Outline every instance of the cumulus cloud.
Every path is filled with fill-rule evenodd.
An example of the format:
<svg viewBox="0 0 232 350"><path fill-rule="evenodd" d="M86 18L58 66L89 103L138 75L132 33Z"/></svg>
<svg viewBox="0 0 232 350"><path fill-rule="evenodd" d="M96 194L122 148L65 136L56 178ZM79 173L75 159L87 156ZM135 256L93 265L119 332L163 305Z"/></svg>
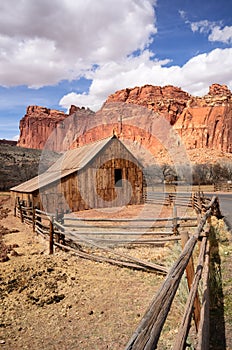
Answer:
<svg viewBox="0 0 232 350"><path fill-rule="evenodd" d="M211 41L216 41L228 44L232 43L232 26L227 26L223 27L219 26L214 22L210 22L206 20L202 20L204 21L194 22L190 23L191 28L193 32L197 32L209 34L208 36L208 40Z"/></svg>
<svg viewBox="0 0 232 350"><path fill-rule="evenodd" d="M215 26L212 30L211 34L209 36L209 41L217 41L222 42L228 44L232 43L232 26L226 26L223 28L218 27L220 26Z"/></svg>
<svg viewBox="0 0 232 350"><path fill-rule="evenodd" d="M221 42L227 44L231 44L232 42L232 26L224 26L223 28L221 21L219 22L204 20L193 22L189 20L186 12L182 10L179 10L180 17L184 20L186 24L190 26L192 32L198 32L202 34L208 34L208 40L211 41L216 41Z"/></svg>
<svg viewBox="0 0 232 350"><path fill-rule="evenodd" d="M157 31L156 25L155 8L157 0L61 0L48 1L44 0L9 0L0 2L1 19L0 24L0 84L4 86L11 86L24 85L36 88L48 85L54 85L64 80L76 80L81 77L93 80L88 93L78 94L72 91L61 99L60 105L67 108L72 104L84 106L97 110L109 95L119 89L147 84L162 85L172 84L181 87L191 93L196 94L202 94L207 92L209 84L216 82L227 84L231 87L231 63L232 59L231 48L225 49L218 49L206 54L198 55L187 62L183 67L177 66L166 66L169 60L158 60L154 54L149 50L149 45ZM231 43L231 27L225 27L206 20L191 23L184 11L179 11L180 15L190 27L193 32L207 33L209 40Z"/></svg>
<svg viewBox="0 0 232 350"><path fill-rule="evenodd" d="M71 104L87 106L94 110L99 109L109 94L113 93L117 90L129 87L140 86L145 84L160 85L162 86L170 84L178 86L192 94L200 96L207 93L209 85L216 82L226 84L232 89L232 48L225 49L216 49L207 54L198 55L189 60L183 67L177 66L165 67L166 61L157 61L152 53L147 50L140 56L122 60L117 63L112 61L98 68L95 72L91 72L89 78L93 79L88 93L81 94L71 93L64 96L60 102L61 106L68 108Z"/></svg>
<svg viewBox="0 0 232 350"><path fill-rule="evenodd" d="M195 32L199 31L201 33L209 33L207 32L211 31L215 24L207 20L201 20L203 21L193 22L189 22L190 26L192 31Z"/></svg>
<svg viewBox="0 0 232 350"><path fill-rule="evenodd" d="M23 84L33 87L55 84L62 80L67 79L71 80L80 77L84 71L91 68L93 64L100 65L112 60L117 60L131 54L136 50L144 50L150 42L152 35L156 33L154 6L157 0L111 0L103 0L99 1L91 0L55 0L51 1L43 0L9 0L0 2L1 19L0 24L0 63L1 67L0 76L1 85L8 86Z"/></svg>

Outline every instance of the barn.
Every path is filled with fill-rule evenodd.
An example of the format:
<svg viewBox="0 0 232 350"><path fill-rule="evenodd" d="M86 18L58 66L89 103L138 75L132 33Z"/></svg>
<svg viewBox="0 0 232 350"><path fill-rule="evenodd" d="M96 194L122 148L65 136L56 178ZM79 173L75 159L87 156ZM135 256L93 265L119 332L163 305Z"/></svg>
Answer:
<svg viewBox="0 0 232 350"><path fill-rule="evenodd" d="M87 209L96 208L121 206L129 204L140 204L143 202L145 187L145 182L142 165L139 162L128 149L121 140L114 136L73 149L66 152L44 173L10 189L15 200L24 200L50 213L62 210L66 212L74 212Z"/></svg>

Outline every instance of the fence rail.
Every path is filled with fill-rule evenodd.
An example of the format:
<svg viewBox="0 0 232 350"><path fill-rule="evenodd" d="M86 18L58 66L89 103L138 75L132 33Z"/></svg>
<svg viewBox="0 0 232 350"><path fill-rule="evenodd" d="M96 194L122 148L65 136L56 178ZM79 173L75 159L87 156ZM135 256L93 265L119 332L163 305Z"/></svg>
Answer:
<svg viewBox="0 0 232 350"><path fill-rule="evenodd" d="M232 190L232 183L231 181L229 182L225 182L214 184L214 190L215 192L220 191L231 192Z"/></svg>
<svg viewBox="0 0 232 350"><path fill-rule="evenodd" d="M49 240L49 253L53 254L54 246L71 251L82 258L100 262L107 262L125 267L164 274L166 278L156 294L138 326L124 350L151 350L156 348L165 322L185 271L188 283L189 293L181 323L173 345L174 350L185 349L192 318L194 319L196 328L197 350L208 350L209 338L209 268L210 258L209 254L210 246L211 215L221 216L218 199L215 195L211 200L204 197L203 193L196 193L192 195L190 204L196 211L197 217L187 217L183 218L178 216L174 196L169 204L173 206L173 218L113 219L75 218L65 215L48 213L17 201L15 208L15 215L19 217L21 221L33 226L33 230ZM170 270L165 266L146 261L144 261L113 249L111 245L148 244L161 245L168 241L177 241L181 240L183 249L180 255ZM195 270L192 256L197 242L199 242L200 248L197 264ZM201 278L203 291L201 301L198 292ZM84 251L83 246L95 250L99 253L94 255L94 252ZM187 231L188 227L195 227L195 231L192 235ZM106 252L105 257L98 252Z"/></svg>
<svg viewBox="0 0 232 350"><path fill-rule="evenodd" d="M188 265L194 250L196 243L200 240L201 244L198 262L194 275L193 281L189 284L190 288L189 296L185 307L185 311L175 341L173 349L178 350L185 349L188 333L193 312L193 308L196 297L202 272L204 269L204 297L201 304L201 312L198 316L200 323L197 334L197 349L205 350L208 349L209 339L209 334L208 327L209 321L208 300L207 296L209 292L208 278L209 264L209 246L208 239L210 236L210 218L218 203L217 197L213 197L211 201L208 205L202 203L207 210L202 217L200 222L194 234L189 239L185 245L183 250L179 257L170 270L165 280L156 294L139 325L126 347L126 350L149 350L156 349L161 332L170 309L184 272Z"/></svg>

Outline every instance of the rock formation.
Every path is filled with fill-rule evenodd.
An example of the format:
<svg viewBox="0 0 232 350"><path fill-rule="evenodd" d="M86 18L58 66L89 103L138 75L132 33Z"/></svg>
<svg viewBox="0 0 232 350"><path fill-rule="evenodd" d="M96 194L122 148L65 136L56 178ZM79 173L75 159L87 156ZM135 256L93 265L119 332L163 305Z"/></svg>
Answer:
<svg viewBox="0 0 232 350"><path fill-rule="evenodd" d="M77 107L72 105L70 108L69 113L65 114L64 112L43 107L37 106L30 106L27 108L26 115L21 119L20 124L20 136L17 145L23 147L38 149L43 149L50 135L55 132L57 136L52 138L55 143L51 148L57 151L63 150L61 144L60 146L59 140L63 140L65 136L67 131L64 127L64 120L74 113L86 117L94 113L88 109L82 108Z"/></svg>
<svg viewBox="0 0 232 350"><path fill-rule="evenodd" d="M42 152L41 150L18 147L15 145L11 145L4 143L0 144L0 165L1 163L0 172L0 190L8 190L12 187L17 185L33 177L38 175L38 170L40 162L40 159ZM60 155L56 153L51 152L47 152L46 156L43 160L40 171L43 172L49 167L57 160Z"/></svg>
<svg viewBox="0 0 232 350"><path fill-rule="evenodd" d="M202 98L192 98L189 102L188 107L184 109L174 126L174 128L179 134L187 149L205 148L216 149L225 152L232 153L232 96L231 91L224 85L213 84L210 88L208 94Z"/></svg>
<svg viewBox="0 0 232 350"><path fill-rule="evenodd" d="M172 125L175 123L178 117L186 106L191 96L179 88L170 85L162 87L158 86L146 85L142 87L137 87L129 89L128 88L117 92L109 96L106 103L115 102L123 102L133 104L137 104L146 107L151 110L159 113L163 115L170 123Z"/></svg>
<svg viewBox="0 0 232 350"><path fill-rule="evenodd" d="M232 152L232 93L225 85L213 84L209 89L209 93L203 97L194 97L177 87L169 86L162 87L147 85L118 91L110 95L100 111L95 113L88 109L71 106L69 113L60 112L37 106L29 106L26 114L20 123L20 137L18 146L42 149L52 133L50 149L57 151L64 150L109 136L114 132L122 138L132 140L138 145L147 147L157 153L162 152L160 145L166 134L173 130L179 134L186 149L213 149L225 152ZM163 125L165 119L171 130L166 126L162 129L159 125ZM158 133L158 138L153 136ZM170 144L164 147L171 147Z"/></svg>

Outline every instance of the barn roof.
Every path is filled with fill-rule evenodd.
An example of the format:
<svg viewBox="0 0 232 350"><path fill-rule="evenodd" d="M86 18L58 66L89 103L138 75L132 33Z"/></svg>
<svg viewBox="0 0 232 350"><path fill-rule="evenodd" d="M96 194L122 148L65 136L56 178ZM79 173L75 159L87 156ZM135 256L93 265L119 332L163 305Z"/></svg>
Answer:
<svg viewBox="0 0 232 350"><path fill-rule="evenodd" d="M90 163L93 158L113 139L118 137L114 136L79 147L75 149L69 150L62 155L46 172L39 175L15 187L11 188L11 191L27 193L31 193L54 182L71 174L77 171L82 169Z"/></svg>

